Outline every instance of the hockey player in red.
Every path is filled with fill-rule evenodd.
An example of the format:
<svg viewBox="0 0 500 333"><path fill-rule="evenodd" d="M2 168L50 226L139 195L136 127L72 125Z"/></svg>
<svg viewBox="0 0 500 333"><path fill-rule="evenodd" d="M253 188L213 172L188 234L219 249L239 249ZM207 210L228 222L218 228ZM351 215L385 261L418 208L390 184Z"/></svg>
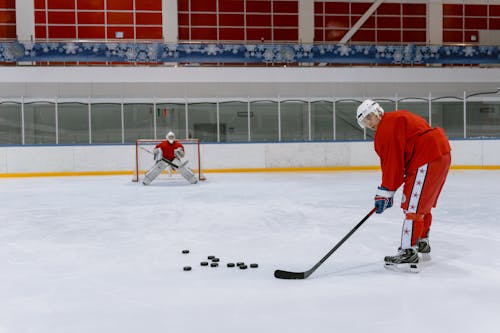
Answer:
<svg viewBox="0 0 500 333"><path fill-rule="evenodd" d="M401 237L401 244L398 255L385 257L384 261L388 267L401 264L409 265L410 269L418 269L419 253L426 255L430 253L429 232L432 221L431 209L436 206L438 198L446 179L451 162L450 145L443 129L439 128L433 128L421 117L405 110L399 110L385 113L378 103L371 100L366 100L357 108L357 122L363 128L368 128L375 131L374 148L379 157L382 171L382 181L376 192L375 201L376 213L380 214L386 209L392 206L394 193L404 183L401 206L405 215Z"/></svg>
<svg viewBox="0 0 500 333"><path fill-rule="evenodd" d="M192 184L196 184L198 181L193 172L187 166L188 160L182 161L182 159L185 155L184 146L179 141L175 139L175 135L173 132L169 132L166 136L166 140L161 142L154 147L153 154L155 164L145 175L143 182L144 185L148 185L167 168L178 171L186 180Z"/></svg>
<svg viewBox="0 0 500 333"><path fill-rule="evenodd" d="M155 146L155 151L158 152L157 148L160 148L164 158L172 162L176 157L184 157L184 147L179 141L175 139L175 135L173 132L169 132L166 137L166 139Z"/></svg>

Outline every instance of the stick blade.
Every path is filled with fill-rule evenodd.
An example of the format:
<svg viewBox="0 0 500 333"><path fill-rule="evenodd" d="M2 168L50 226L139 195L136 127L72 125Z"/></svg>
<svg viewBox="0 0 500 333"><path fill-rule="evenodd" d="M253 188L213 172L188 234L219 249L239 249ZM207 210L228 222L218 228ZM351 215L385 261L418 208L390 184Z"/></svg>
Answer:
<svg viewBox="0 0 500 333"><path fill-rule="evenodd" d="M274 273L275 278L284 279L305 279L305 277L306 277L304 272L292 272L280 270L276 270Z"/></svg>

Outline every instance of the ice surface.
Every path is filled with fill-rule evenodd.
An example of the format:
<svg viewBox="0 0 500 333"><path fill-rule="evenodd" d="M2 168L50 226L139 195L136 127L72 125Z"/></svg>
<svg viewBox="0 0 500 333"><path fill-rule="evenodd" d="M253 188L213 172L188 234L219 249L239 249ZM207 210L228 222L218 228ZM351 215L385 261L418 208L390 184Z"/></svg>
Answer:
<svg viewBox="0 0 500 333"><path fill-rule="evenodd" d="M182 180L157 182L148 187L133 183L125 176L102 177L18 178L2 179L0 187L0 333L56 333L275 332L497 332L500 324L500 171L451 171L436 210L431 235L432 259L419 274L393 272L383 268L382 260L385 255L394 254L398 246L403 214L397 206L380 215L374 215L307 280L279 280L272 277L275 269L302 271L309 269L369 212L381 175L377 172L208 174L207 181L193 186ZM257 262L260 268L243 270L224 266L229 261ZM219 256L222 267L212 268L198 265L209 255ZM194 268L186 273L182 268L189 265ZM190 254L182 254L182 249L190 249Z"/></svg>

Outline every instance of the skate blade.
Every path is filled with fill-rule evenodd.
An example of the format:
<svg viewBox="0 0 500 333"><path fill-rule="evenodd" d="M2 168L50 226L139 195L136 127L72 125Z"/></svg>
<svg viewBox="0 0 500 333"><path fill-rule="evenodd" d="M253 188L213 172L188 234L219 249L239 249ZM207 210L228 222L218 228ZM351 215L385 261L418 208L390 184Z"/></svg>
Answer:
<svg viewBox="0 0 500 333"><path fill-rule="evenodd" d="M418 263L406 263L402 264L384 263L385 268L393 271L402 272L419 273L420 271L420 267Z"/></svg>

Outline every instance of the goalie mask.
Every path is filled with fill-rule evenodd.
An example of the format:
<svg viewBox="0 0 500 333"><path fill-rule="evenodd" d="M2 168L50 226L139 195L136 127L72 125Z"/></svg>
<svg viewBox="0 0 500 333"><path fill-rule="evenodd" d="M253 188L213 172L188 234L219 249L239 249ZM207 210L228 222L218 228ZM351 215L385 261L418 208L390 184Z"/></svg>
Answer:
<svg viewBox="0 0 500 333"><path fill-rule="evenodd" d="M173 144L173 143L175 140L175 134L172 132L168 132L168 134L166 136L167 141L171 144Z"/></svg>
<svg viewBox="0 0 500 333"><path fill-rule="evenodd" d="M366 99L357 109L357 116L356 116L359 126L364 129L367 125L365 121L366 117L371 114L375 114L379 118L383 116L384 112L384 111L380 105L376 102L370 99Z"/></svg>

